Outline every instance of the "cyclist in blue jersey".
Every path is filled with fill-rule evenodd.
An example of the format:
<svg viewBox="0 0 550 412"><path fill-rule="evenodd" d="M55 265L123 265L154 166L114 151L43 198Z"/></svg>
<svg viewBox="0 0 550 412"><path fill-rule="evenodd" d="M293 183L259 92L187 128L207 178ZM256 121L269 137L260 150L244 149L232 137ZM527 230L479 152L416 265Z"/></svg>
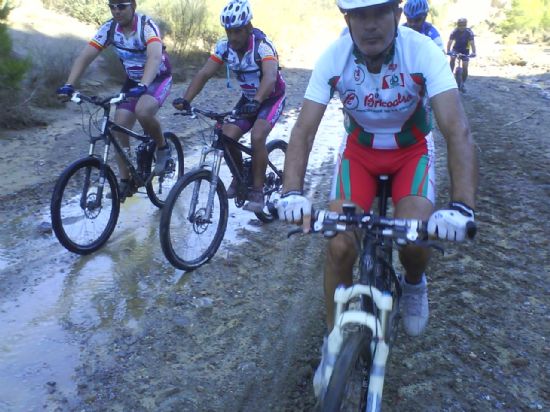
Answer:
<svg viewBox="0 0 550 412"><path fill-rule="evenodd" d="M285 101L285 83L280 72L278 55L273 44L262 31L252 26L252 11L247 0L231 0L223 9L220 16L221 23L227 33L227 38L219 40L212 55L192 80L182 97L174 100L172 105L179 110L189 110L191 101L202 89L208 80L217 73L221 65L225 64L236 76L241 88L242 95L235 108L239 119L233 119L223 127L223 134L237 140L250 130L253 154L252 158L253 186L248 195L248 201L242 209L254 212L261 212L264 207L264 199L263 188L268 157L265 143L269 134L282 113ZM236 196L237 180L233 179L227 190L228 199ZM242 154L237 148L229 148L238 165L242 165Z"/></svg>
<svg viewBox="0 0 550 412"><path fill-rule="evenodd" d="M453 72L457 56L452 54L461 54L465 56L460 59L463 61L463 83L465 83L468 76L469 58L476 56L476 49L473 31L467 27L467 18L459 18L457 22L457 26L450 35L447 47L447 54L451 54L450 65ZM470 55L470 46L473 52Z"/></svg>
<svg viewBox="0 0 550 412"><path fill-rule="evenodd" d="M412 29L429 37L444 51L444 45L438 30L430 23L426 22L427 15L429 11L429 6L427 0L408 0L404 6L403 11L408 21L403 25Z"/></svg>

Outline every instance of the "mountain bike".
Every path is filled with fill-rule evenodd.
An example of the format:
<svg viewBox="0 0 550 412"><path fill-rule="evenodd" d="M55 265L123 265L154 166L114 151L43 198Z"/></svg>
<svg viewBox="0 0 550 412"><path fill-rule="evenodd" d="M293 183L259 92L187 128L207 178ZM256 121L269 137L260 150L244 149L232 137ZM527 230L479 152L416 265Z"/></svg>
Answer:
<svg viewBox="0 0 550 412"><path fill-rule="evenodd" d="M463 61L475 56L473 55L465 54L454 52L449 52L448 55L452 57L456 57L455 64L456 64L455 68L454 75L458 88L460 92L464 93L465 91L463 76Z"/></svg>
<svg viewBox="0 0 550 412"><path fill-rule="evenodd" d="M62 245L71 252L84 255L94 252L106 243L116 226L120 209L120 203L124 201L114 171L109 165L109 153L111 145L123 160L130 173L130 189L133 193L143 186L152 203L159 208L163 207L170 189L183 173L184 156L182 146L175 134L169 133L163 134L167 142L171 147L172 158L165 171L159 175L153 174L156 143L150 136L140 134L114 123L110 118L112 106L124 100L126 95L121 93L104 98L86 95L75 91L70 100L80 105L84 102L99 107L94 111L88 109L89 120L87 133L90 139L89 154L69 165L61 174L54 187L50 206L53 231ZM140 142L135 149L135 160L130 149L124 149L114 137L113 132L121 132L136 139ZM96 145L99 141L104 144L103 154L95 154ZM94 135L94 126L100 134Z"/></svg>
<svg viewBox="0 0 550 412"><path fill-rule="evenodd" d="M422 245L442 250L438 244L427 239L427 222L410 219L398 219L387 217L388 201L391 191L391 179L383 174L379 177L378 196L378 213L357 213L354 205L343 205L343 212L317 211L312 217L312 233L322 233L327 237L335 236L338 232L362 230L363 236L357 246L359 252L357 279L351 287L340 286L335 290L334 299L336 305L333 329L328 337L328 357L335 359L333 366L325 369L325 378L329 383L324 396L320 401L320 409L325 412L344 411L380 411L386 365L392 347L396 340L400 316L399 303L402 293L402 279L396 272L393 265L394 247L409 244ZM468 235L471 239L475 234L476 229L473 223L468 229ZM291 231L288 235L301 232L302 228Z"/></svg>
<svg viewBox="0 0 550 412"><path fill-rule="evenodd" d="M216 121L214 127L210 128L212 141L203 148L198 166L184 175L172 188L162 211L160 222L160 238L162 250L171 264L177 268L185 270L193 270L208 262L216 253L224 237L228 220L228 199L225 187L219 175L223 159L237 183L235 202L236 207L241 208L247 200L249 190L252 186L252 149L223 134L222 129L225 120L236 113L232 111L219 113L194 107L188 112L179 112L175 114L185 115L204 120L209 119ZM279 138L267 143L268 160L263 191L265 204L274 201L282 187L283 169L287 143ZM255 214L260 221L267 223L274 221L274 217L265 207L263 211ZM229 147L234 147L246 155L240 168L230 151Z"/></svg>

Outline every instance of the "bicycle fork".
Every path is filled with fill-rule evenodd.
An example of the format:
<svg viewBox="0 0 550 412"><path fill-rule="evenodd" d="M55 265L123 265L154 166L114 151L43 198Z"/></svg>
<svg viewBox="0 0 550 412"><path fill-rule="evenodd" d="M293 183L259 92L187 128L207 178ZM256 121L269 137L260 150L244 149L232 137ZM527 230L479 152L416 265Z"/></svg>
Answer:
<svg viewBox="0 0 550 412"><path fill-rule="evenodd" d="M213 205L219 179L219 173L224 154L223 150L208 148L204 148L201 153L200 166L202 169L207 165L206 160L206 156L212 151L214 158L211 164L211 170L212 178L210 184L208 198L204 219L210 222L213 212ZM201 182L197 181L194 185L191 201L191 205L188 216L188 220L193 222L196 211L199 192Z"/></svg>
<svg viewBox="0 0 550 412"><path fill-rule="evenodd" d="M345 325L352 324L365 326L372 331L371 351L372 357L372 363L368 388L367 404L366 411L380 411L385 372L385 367L389 353L389 346L385 338L388 328L389 318L393 305L392 295L388 292L383 292L370 285L356 284L350 287L339 286L335 292L334 299L336 306L334 327L328 337L328 351L329 359L336 359L343 344L343 330ZM360 310L346 310L345 308L351 300L360 296L370 297L376 305L378 317L370 313ZM333 365L326 367L325 376L327 383L332 373Z"/></svg>

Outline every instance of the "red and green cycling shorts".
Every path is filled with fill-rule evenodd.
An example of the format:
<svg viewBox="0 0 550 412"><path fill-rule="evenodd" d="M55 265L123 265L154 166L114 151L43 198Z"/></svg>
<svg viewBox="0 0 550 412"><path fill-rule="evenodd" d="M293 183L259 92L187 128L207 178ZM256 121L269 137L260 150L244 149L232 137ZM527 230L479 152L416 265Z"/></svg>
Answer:
<svg viewBox="0 0 550 412"><path fill-rule="evenodd" d="M340 150L333 180L331 195L332 200L338 199L351 201L366 210L370 209L377 192L377 178L381 175L390 175L392 179L392 196L394 205L407 196L419 196L424 197L434 203L435 199L435 154L432 134L430 133L423 140L409 147L397 149L375 149L362 145L353 139L345 139Z"/></svg>

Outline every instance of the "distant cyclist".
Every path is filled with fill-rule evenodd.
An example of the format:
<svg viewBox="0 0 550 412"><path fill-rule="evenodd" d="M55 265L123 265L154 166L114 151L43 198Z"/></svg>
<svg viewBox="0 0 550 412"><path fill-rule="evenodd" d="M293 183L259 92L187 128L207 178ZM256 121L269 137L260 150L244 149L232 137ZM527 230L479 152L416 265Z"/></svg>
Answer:
<svg viewBox="0 0 550 412"><path fill-rule="evenodd" d="M58 98L63 101L67 101L74 92L73 86L96 57L109 46L113 46L126 72L126 78L121 91L125 93L128 99L117 105L114 121L118 124L131 129L137 119L146 133L155 140L157 147L154 173L158 175L163 173L171 156L171 150L164 137L156 114L169 94L172 82L171 69L167 55L163 50L163 45L158 26L147 16L136 12L136 1L110 0L108 4L113 18L102 25L94 37L80 53L74 62L66 83L57 89ZM122 159L117 156L120 173L120 186L122 198L133 195L132 186L129 182L129 173ZM124 148L129 148L129 139L127 135L114 133Z"/></svg>
<svg viewBox="0 0 550 412"><path fill-rule="evenodd" d="M460 59L463 61L463 82L465 83L468 76L469 57L476 57L476 48L474 40L474 34L472 30L467 27L467 18L459 18L457 22L457 26L450 35L447 47L447 54L451 55L450 63L451 71L454 71L455 61L456 63L456 54L461 54L465 56ZM470 46L473 52L470 55Z"/></svg>
<svg viewBox="0 0 550 412"><path fill-rule="evenodd" d="M403 25L429 37L444 51L444 45L438 30L430 23L426 22L427 15L429 11L429 6L427 0L408 0L404 6L403 10L407 20L407 22Z"/></svg>
<svg viewBox="0 0 550 412"><path fill-rule="evenodd" d="M192 80L182 98L175 99L172 104L179 110L188 110L192 100L202 89L208 80L217 73L221 65L225 63L236 76L241 88L242 95L235 108L239 118L226 123L223 128L223 134L237 140L249 131L251 131L253 183L253 188L249 192L248 201L242 209L254 212L261 212L264 207L263 188L268 157L265 143L270 132L282 113L285 101L285 83L280 72L277 53L273 44L262 31L252 26L252 11L247 0L231 0L223 9L219 17L228 37L218 41L214 52ZM227 191L228 199L236 196L237 182L234 177ZM232 150L231 154L238 164L242 164L242 153L238 150Z"/></svg>

